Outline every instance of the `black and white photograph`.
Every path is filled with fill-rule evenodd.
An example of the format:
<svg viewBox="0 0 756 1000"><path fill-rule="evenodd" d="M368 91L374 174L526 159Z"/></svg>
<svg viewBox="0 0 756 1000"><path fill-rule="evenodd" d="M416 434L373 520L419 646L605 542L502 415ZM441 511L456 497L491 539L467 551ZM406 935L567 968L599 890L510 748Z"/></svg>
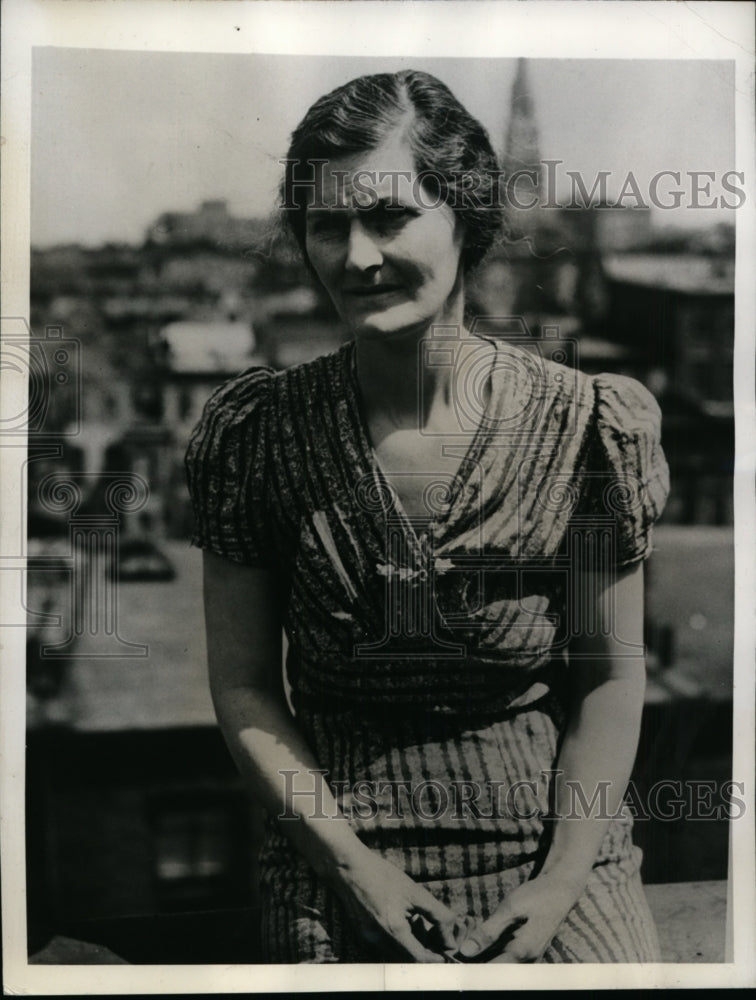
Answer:
<svg viewBox="0 0 756 1000"><path fill-rule="evenodd" d="M2 377L3 526L0 547L3 646L2 853L4 990L44 994L237 992L348 989L753 985L756 900L753 800L754 700L754 4L550 2L11 3L3 41L4 111Z"/></svg>

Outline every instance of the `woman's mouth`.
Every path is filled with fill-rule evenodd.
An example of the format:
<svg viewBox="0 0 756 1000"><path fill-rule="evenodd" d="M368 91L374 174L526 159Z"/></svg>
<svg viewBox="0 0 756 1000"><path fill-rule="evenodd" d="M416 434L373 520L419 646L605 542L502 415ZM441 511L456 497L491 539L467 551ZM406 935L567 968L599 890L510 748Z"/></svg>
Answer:
<svg viewBox="0 0 756 1000"><path fill-rule="evenodd" d="M369 299L383 296L395 293L401 291L401 286L390 284L380 284L382 285L352 287L345 289L345 294L361 299Z"/></svg>

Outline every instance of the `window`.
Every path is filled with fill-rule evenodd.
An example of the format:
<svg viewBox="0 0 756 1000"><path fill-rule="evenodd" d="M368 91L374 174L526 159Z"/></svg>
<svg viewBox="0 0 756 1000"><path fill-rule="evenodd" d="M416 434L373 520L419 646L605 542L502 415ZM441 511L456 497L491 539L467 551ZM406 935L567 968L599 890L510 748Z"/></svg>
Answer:
<svg viewBox="0 0 756 1000"><path fill-rule="evenodd" d="M151 806L154 855L154 874L158 906L163 910L186 909L207 909L244 904L247 900L251 883L250 862L243 847L251 839L246 835L247 821L245 800L234 792L197 790L171 793L154 797Z"/></svg>

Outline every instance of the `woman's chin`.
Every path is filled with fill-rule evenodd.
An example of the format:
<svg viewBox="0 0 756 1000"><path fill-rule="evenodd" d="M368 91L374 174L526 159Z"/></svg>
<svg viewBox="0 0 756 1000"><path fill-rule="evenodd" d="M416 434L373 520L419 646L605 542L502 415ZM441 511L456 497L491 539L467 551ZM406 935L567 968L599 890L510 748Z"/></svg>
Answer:
<svg viewBox="0 0 756 1000"><path fill-rule="evenodd" d="M355 337L369 340L400 341L409 338L416 339L425 335L434 321L433 317L422 316L408 311L391 310L357 317L351 317L349 325Z"/></svg>

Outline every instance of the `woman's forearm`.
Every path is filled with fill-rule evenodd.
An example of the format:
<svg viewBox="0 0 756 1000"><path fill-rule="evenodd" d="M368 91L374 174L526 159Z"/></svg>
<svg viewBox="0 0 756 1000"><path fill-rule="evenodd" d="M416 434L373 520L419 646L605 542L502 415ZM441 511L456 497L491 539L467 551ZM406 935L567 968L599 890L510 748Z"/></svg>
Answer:
<svg viewBox="0 0 756 1000"><path fill-rule="evenodd" d="M210 687L218 720L236 764L255 799L279 820L279 827L320 878L335 890L359 933L368 933L371 942L382 941L387 954L417 961L442 961L439 953L456 947L458 915L379 853L365 846L340 811L322 769L286 705L281 674L281 618L275 577L267 570L239 565L208 552L204 558L204 583ZM419 916L434 932L425 944L420 940L414 927Z"/></svg>
<svg viewBox="0 0 756 1000"><path fill-rule="evenodd" d="M621 808L636 753L645 686L645 673L642 663L636 669L622 676L608 678L587 689L576 698L557 763L556 788L554 799L554 826L550 846L541 874L556 877L572 885L577 897L582 891L598 852L610 820Z"/></svg>
<svg viewBox="0 0 756 1000"><path fill-rule="evenodd" d="M342 900L358 934L367 930L374 950L380 941L386 952L405 961L442 962L441 952L455 950L460 922L457 915L401 870L362 844L339 809L320 768L293 722L284 702L274 694L246 686L228 687L214 697L218 718L236 762L249 785L269 811L280 818L281 829L322 879L330 884ZM415 919L420 916L425 940L418 936Z"/></svg>
<svg viewBox="0 0 756 1000"><path fill-rule="evenodd" d="M282 830L320 876L337 884L340 875L359 865L366 849L339 810L336 801L311 750L297 729L283 700L273 693L242 685L224 689L213 696L219 722L232 755L248 787L272 816L280 818Z"/></svg>

